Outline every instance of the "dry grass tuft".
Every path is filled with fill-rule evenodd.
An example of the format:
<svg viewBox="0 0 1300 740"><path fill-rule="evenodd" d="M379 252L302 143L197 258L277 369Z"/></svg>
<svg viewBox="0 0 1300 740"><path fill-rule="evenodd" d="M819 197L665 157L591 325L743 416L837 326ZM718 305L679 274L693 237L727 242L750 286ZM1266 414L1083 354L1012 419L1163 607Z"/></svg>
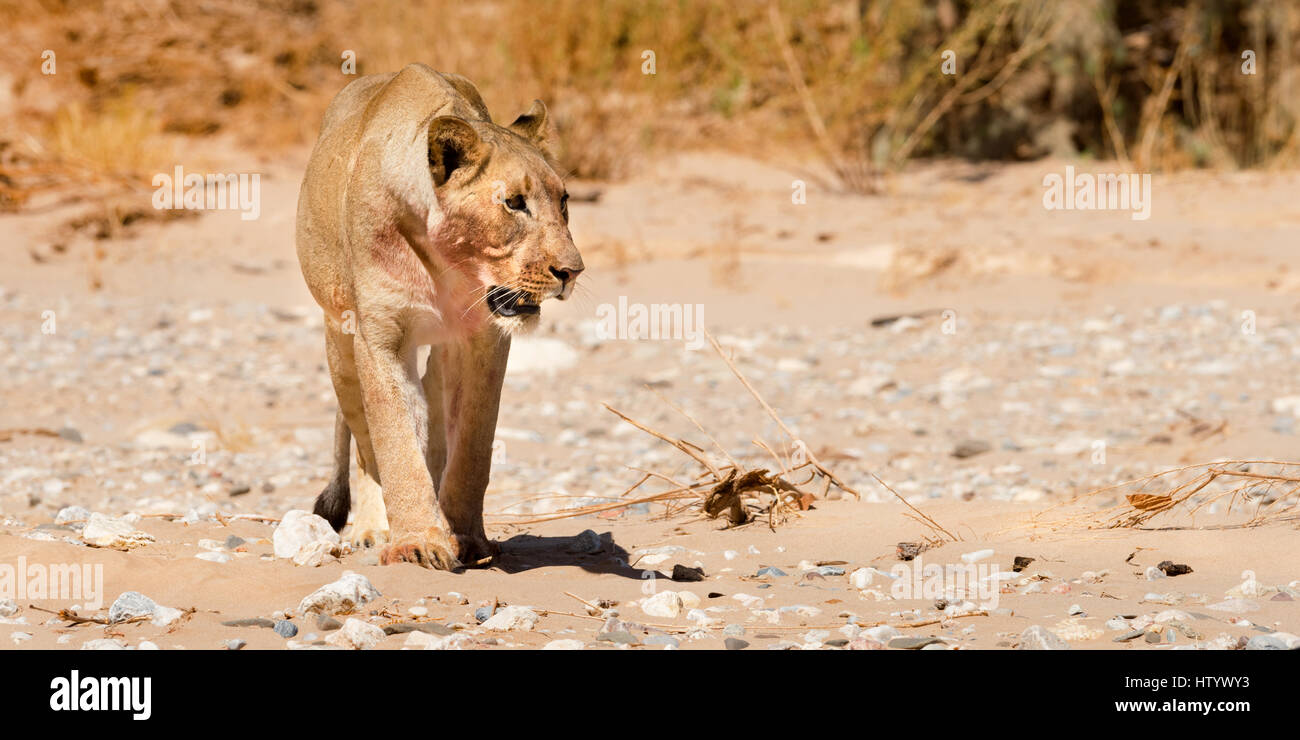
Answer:
<svg viewBox="0 0 1300 740"><path fill-rule="evenodd" d="M1121 528L1196 527L1195 517L1212 506L1232 520L1214 527L1253 527L1281 521L1300 521L1300 463L1252 460L1227 460L1180 467L1083 493L1035 518L1035 523L1053 528L1113 529ZM1078 512L1068 510L1100 498L1113 500L1104 509ZM1064 515L1049 517L1050 512L1062 510Z"/></svg>
<svg viewBox="0 0 1300 740"><path fill-rule="evenodd" d="M117 179L146 181L155 173L174 166L170 143L164 140L158 120L129 96L110 101L99 109L92 109L79 102L74 102L58 110L51 123L47 137L49 152L56 160L93 177L101 175Z"/></svg>
<svg viewBox="0 0 1300 740"><path fill-rule="evenodd" d="M662 519L692 513L712 519L724 518L730 528L763 521L772 529L811 509L818 498L826 498L833 488L860 499L860 494L826 465L785 424L711 335L706 334L717 355L724 361L740 383L786 436L779 449L789 451L782 455L764 439L755 436L753 443L772 458L775 472L766 468L750 468L741 464L690 414L661 395L660 399L692 424L722 456L715 461L702 446L652 428L605 404L605 408L630 425L684 453L698 468L688 483L665 473L632 468L642 474L639 480L620 495L620 501L572 508L552 515L513 521L512 524L527 524L601 513L644 503L665 503ZM908 516L931 531L933 543L960 540L955 535L912 505L872 472L872 478L909 508ZM660 492L629 498L631 494L652 480L668 484L669 488Z"/></svg>

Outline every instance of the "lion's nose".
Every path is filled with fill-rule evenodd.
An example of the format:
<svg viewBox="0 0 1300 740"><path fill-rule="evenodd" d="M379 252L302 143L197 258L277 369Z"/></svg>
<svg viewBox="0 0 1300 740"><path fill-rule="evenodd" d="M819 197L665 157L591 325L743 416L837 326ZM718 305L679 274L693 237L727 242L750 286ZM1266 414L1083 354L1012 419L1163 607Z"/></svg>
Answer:
<svg viewBox="0 0 1300 740"><path fill-rule="evenodd" d="M568 267L558 268L552 265L549 269L550 273L558 279L564 286L577 278L580 273L585 269L581 264L575 267Z"/></svg>

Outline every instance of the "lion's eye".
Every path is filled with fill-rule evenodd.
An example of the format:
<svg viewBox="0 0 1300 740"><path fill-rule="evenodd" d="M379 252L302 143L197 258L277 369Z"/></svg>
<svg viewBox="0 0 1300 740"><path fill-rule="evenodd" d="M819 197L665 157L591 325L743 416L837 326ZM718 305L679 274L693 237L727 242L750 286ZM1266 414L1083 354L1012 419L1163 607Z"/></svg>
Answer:
<svg viewBox="0 0 1300 740"><path fill-rule="evenodd" d="M505 201L506 206L511 210L518 211L527 212L527 205L523 195L514 195Z"/></svg>

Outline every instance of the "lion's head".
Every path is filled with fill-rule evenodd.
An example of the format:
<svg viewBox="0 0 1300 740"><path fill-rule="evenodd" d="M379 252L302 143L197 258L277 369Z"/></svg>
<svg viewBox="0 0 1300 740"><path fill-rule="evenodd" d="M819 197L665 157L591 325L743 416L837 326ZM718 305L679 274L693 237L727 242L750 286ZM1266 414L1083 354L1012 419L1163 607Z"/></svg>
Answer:
<svg viewBox="0 0 1300 740"><path fill-rule="evenodd" d="M540 314L540 303L549 298L567 299L585 266L568 229L567 191L544 148L547 128L547 111L539 100L529 110L506 128L487 121L448 116L434 117L428 124L428 163L441 218L430 235L442 269L456 272L469 287L467 311L482 304L500 327L508 331L532 327Z"/></svg>

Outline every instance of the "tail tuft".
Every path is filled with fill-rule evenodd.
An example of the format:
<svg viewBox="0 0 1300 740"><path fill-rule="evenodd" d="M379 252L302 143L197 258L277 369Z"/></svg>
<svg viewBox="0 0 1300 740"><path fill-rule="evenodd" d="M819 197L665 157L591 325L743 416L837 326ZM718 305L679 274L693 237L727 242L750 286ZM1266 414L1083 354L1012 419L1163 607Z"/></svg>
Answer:
<svg viewBox="0 0 1300 740"><path fill-rule="evenodd" d="M315 500L313 513L327 520L336 532L341 530L346 524L350 508L350 491L347 483L341 484L332 480Z"/></svg>

